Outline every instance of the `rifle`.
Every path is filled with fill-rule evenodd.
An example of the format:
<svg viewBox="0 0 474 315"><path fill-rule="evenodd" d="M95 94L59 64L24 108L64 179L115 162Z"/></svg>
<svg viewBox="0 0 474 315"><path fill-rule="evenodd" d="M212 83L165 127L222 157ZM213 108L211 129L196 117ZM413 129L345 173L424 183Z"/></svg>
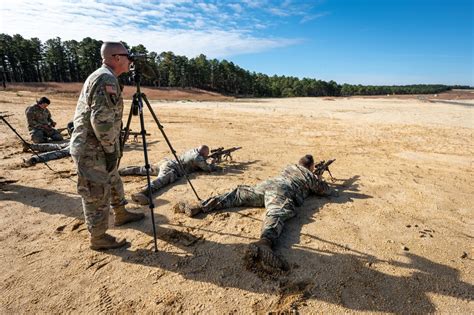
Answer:
<svg viewBox="0 0 474 315"><path fill-rule="evenodd" d="M211 159L212 159L217 163L221 162L223 157L226 161L227 161L229 157L231 161L232 159L231 153L242 148L243 147L233 147L228 149L224 149L224 147L219 147L219 148L211 150L211 154L206 158Z"/></svg>
<svg viewBox="0 0 474 315"><path fill-rule="evenodd" d="M328 172L330 176L332 181L334 181L335 180L331 173L330 169L329 171L329 166L337 159L331 159L327 161L323 160L316 164L313 172L317 177L320 180L322 180L322 176L326 170Z"/></svg>

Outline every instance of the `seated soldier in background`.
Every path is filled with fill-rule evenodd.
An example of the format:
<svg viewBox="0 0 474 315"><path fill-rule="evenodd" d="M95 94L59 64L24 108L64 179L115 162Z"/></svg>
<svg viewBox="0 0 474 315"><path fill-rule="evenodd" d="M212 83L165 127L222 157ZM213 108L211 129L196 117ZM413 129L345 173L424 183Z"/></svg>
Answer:
<svg viewBox="0 0 474 315"><path fill-rule="evenodd" d="M41 143L48 142L50 138L53 141L60 141L64 139L59 132L55 129L56 123L52 120L50 111L47 108L50 103L49 99L45 97L41 97L36 103L28 107L25 112L27 120L28 128L29 132L31 136L31 140L35 143Z"/></svg>
<svg viewBox="0 0 474 315"><path fill-rule="evenodd" d="M184 175L177 160L166 159L160 163L151 166L150 171L150 175L157 175L157 178L151 183L152 193L156 193L160 189L176 181L176 180ZM209 154L209 147L206 145L201 145L200 147L187 151L179 157L180 161L184 168L186 174L197 171L213 172L219 168L213 163L209 163L206 161ZM122 176L135 175L146 175L146 170L144 166L131 166L119 169L119 174ZM149 201L147 196L148 192L148 187L144 186L138 193L132 194L132 200L142 205L147 205Z"/></svg>
<svg viewBox="0 0 474 315"><path fill-rule="evenodd" d="M65 143L48 143L28 144L25 142L23 142L23 152L27 152L32 151L36 154L27 159L23 159L22 167L30 167L35 165L40 162L46 162L59 159L70 156L69 142ZM67 128L68 134L71 135L74 129L73 121L68 123Z"/></svg>
<svg viewBox="0 0 474 315"><path fill-rule="evenodd" d="M266 207L266 213L264 218L260 240L252 244L250 248L264 262L273 267L284 269L286 264L273 254L272 248L282 231L285 221L295 216L295 210L297 206L301 206L306 198L311 194L322 196L328 196L333 195L327 183L313 173L315 164L312 155L304 155L297 164L289 165L281 172L280 176L269 179L255 186L240 185L232 191L215 196L203 201L192 204L180 202L174 206L176 212L182 212L191 217L201 212L206 213L213 211L235 207Z"/></svg>

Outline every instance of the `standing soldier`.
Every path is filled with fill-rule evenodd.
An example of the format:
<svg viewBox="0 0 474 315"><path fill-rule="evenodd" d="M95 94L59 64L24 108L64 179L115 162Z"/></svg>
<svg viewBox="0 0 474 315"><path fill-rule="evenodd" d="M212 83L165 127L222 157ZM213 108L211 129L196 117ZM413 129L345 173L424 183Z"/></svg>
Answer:
<svg viewBox="0 0 474 315"><path fill-rule="evenodd" d="M128 71L130 63L127 49L119 42L105 42L101 48L101 56L103 60L103 65L89 76L85 82L78 101L74 118L74 130L71 137L70 146L70 152L77 168L78 180L77 189L82 198L84 215L88 229L91 235L90 248L96 250L117 248L126 244L125 239L118 239L106 233L108 225L109 206L113 208L115 215L115 226L143 219L145 215L129 212L125 209L126 201L124 195L123 184L117 170L117 160L121 156L119 139L123 109L122 92L117 77Z"/></svg>
<svg viewBox="0 0 474 315"><path fill-rule="evenodd" d="M49 138L54 141L60 141L64 139L59 132L55 129L56 123L52 120L50 111L46 108L50 105L50 100L46 97L41 97L36 103L28 107L25 112L27 120L28 128L29 132L31 136L31 140L35 143L41 143L48 142Z"/></svg>

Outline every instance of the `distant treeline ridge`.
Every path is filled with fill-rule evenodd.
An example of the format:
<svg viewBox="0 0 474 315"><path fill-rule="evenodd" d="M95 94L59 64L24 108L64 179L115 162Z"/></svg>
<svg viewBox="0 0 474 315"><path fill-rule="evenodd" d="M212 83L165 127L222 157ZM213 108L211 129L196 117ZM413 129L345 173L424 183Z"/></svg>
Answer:
<svg viewBox="0 0 474 315"><path fill-rule="evenodd" d="M373 86L344 84L340 85L332 80L328 82L321 80L283 76L269 76L265 74L252 72L241 68L233 63L226 60L208 59L202 54L194 58L176 55L171 52L150 52L142 45L130 47L124 43L129 50L134 53L146 53L151 57L145 62L148 75L143 77L142 85L162 87L193 87L218 92L223 94L239 96L272 97L317 96L381 95L388 94L433 94L449 90L453 88L469 88L469 86L454 86L427 84L396 86ZM101 65L100 48L103 42L88 37L79 42L75 40L62 41L59 37L50 39L43 43L37 38L26 39L18 34L12 36L5 34L0 34L0 80L7 82L83 82L87 76ZM120 78L125 85L130 81L129 74L124 74Z"/></svg>

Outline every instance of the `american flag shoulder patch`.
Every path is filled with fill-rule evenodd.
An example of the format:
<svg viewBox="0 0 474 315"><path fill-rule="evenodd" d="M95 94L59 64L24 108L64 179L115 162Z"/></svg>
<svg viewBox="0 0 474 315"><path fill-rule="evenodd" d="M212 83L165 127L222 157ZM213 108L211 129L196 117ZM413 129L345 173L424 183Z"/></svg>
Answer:
<svg viewBox="0 0 474 315"><path fill-rule="evenodd" d="M105 89L108 94L115 95L117 94L117 89L115 85L111 84L106 84L105 87Z"/></svg>

